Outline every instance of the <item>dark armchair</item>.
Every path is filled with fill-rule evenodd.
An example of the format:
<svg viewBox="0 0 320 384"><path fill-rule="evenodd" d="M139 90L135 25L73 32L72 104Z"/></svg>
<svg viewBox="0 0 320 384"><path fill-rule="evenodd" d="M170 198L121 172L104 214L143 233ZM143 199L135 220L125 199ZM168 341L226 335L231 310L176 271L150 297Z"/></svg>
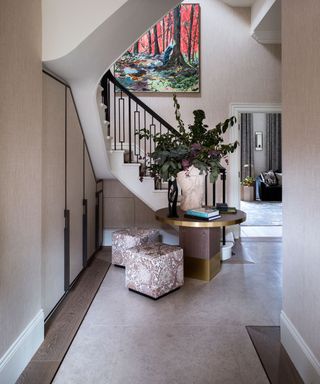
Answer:
<svg viewBox="0 0 320 384"><path fill-rule="evenodd" d="M262 201L282 201L282 185L279 184L275 185L269 185L264 182L261 175L259 175L256 179L256 199L260 199Z"/></svg>

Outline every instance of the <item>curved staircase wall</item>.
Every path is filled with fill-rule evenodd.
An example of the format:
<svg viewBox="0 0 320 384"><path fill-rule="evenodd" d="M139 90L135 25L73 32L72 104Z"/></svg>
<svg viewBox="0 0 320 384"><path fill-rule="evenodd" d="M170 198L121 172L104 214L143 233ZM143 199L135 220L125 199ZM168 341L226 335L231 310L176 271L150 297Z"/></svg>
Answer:
<svg viewBox="0 0 320 384"><path fill-rule="evenodd" d="M96 100L96 89L102 76L112 65L118 57L152 25L173 7L181 2L178 0L128 0L114 12L85 39L70 52L64 56L57 59L44 61L44 67L69 83L72 89L93 164L97 177L103 179L113 177L104 142L98 107Z"/></svg>
<svg viewBox="0 0 320 384"><path fill-rule="evenodd" d="M42 0L42 34L43 38L42 45L42 57L44 61L50 61L65 56L80 44L84 40L100 25L129 0L88 0Z"/></svg>

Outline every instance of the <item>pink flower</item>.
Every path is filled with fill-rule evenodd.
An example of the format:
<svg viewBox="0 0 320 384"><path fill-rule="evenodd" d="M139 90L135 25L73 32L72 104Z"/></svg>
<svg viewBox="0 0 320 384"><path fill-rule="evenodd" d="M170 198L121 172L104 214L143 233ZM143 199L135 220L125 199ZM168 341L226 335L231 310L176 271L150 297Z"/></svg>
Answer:
<svg viewBox="0 0 320 384"><path fill-rule="evenodd" d="M190 163L188 159L183 159L181 163L184 170L188 168L190 165Z"/></svg>
<svg viewBox="0 0 320 384"><path fill-rule="evenodd" d="M221 156L221 152L217 150L210 150L208 153L210 157L215 158L220 158Z"/></svg>
<svg viewBox="0 0 320 384"><path fill-rule="evenodd" d="M192 145L191 143L191 149L194 150L199 150L200 152L201 148L201 144L197 143L193 143Z"/></svg>

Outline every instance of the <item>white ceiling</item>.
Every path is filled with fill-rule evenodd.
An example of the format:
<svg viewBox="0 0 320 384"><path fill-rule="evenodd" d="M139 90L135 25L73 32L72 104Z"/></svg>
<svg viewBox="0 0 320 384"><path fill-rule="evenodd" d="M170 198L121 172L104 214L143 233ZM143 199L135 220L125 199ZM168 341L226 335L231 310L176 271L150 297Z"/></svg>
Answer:
<svg viewBox="0 0 320 384"><path fill-rule="evenodd" d="M254 4L256 0L221 0L225 3L231 6L236 7L250 7Z"/></svg>
<svg viewBox="0 0 320 384"><path fill-rule="evenodd" d="M232 7L251 7L251 36L262 44L281 44L281 0L219 0L222 2Z"/></svg>

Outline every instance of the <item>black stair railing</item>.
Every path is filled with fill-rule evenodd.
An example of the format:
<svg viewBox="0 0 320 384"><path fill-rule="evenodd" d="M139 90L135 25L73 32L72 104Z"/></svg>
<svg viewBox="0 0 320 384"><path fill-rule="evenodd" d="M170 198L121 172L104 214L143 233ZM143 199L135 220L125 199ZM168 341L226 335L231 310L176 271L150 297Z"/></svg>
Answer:
<svg viewBox="0 0 320 384"><path fill-rule="evenodd" d="M108 136L113 136L113 150L127 150L127 162L132 163L138 163L142 164L146 170L147 161L151 161L147 154L154 151L154 143L152 138L145 138L140 139L139 132L144 129L147 129L154 134L159 133L161 134L170 131L179 137L180 133L149 107L136 96L124 87L113 75L109 70L103 77L101 81L102 90L102 101L105 106L105 118L107 126Z"/></svg>
<svg viewBox="0 0 320 384"><path fill-rule="evenodd" d="M107 125L107 135L113 138L112 150L126 150L125 161L129 163L140 163L140 167L142 175L146 175L145 171L152 160L148 155L155 150L155 145L151 136L149 139L144 138L140 139L139 132L144 129L147 129L154 134L158 133L162 134L168 131L174 133L177 137L181 134L153 110L127 89L117 80L109 69L103 77L101 81L102 93L102 100L105 110L105 122ZM220 177L222 181L222 202L225 203L226 197L225 185L226 175L226 170L221 167ZM216 186L214 182L212 189L212 199L211 204L215 206L216 200ZM208 205L208 177L206 177L205 192L205 204ZM163 189L163 184L161 180L155 180L155 189Z"/></svg>

